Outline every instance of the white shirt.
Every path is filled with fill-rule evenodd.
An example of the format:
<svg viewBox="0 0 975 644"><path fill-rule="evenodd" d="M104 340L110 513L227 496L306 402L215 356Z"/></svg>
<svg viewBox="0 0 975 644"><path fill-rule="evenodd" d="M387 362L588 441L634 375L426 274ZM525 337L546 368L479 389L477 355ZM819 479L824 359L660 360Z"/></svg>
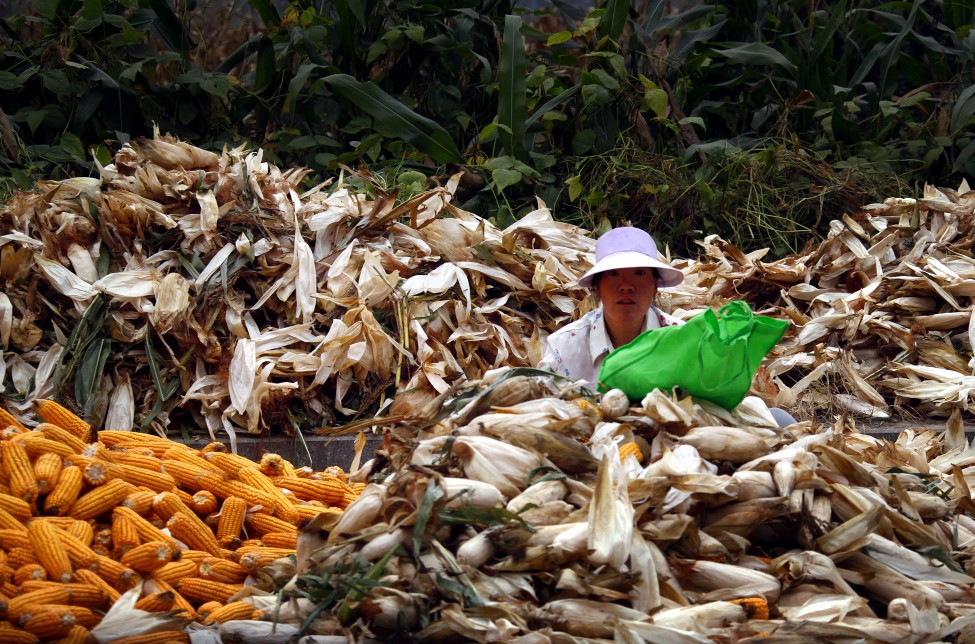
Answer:
<svg viewBox="0 0 975 644"><path fill-rule="evenodd" d="M614 348L605 324L603 308L600 307L588 313L578 320L563 327L548 336L545 353L538 367L578 380L586 380L595 390L602 361ZM655 306L651 306L648 310L643 331L684 323L680 320L663 312Z"/></svg>

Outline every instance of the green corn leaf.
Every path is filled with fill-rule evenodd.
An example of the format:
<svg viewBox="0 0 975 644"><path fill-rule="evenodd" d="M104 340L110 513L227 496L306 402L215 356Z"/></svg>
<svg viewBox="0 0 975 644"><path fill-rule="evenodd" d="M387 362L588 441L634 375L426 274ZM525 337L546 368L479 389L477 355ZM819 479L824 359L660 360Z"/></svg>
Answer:
<svg viewBox="0 0 975 644"><path fill-rule="evenodd" d="M453 140L444 128L430 119L416 113L371 82L361 82L346 74L333 74L322 79L339 95L355 104L373 118L377 129L387 136L397 137L407 141L415 148L442 163L457 162L461 160L462 156Z"/></svg>
<svg viewBox="0 0 975 644"><path fill-rule="evenodd" d="M753 42L722 50L715 50L715 53L725 57L733 62L744 65L753 65L776 66L788 71L794 75L798 72L795 65L785 57L782 53L763 43Z"/></svg>
<svg viewBox="0 0 975 644"><path fill-rule="evenodd" d="M527 112L526 103L526 84L525 80L526 60L523 38L520 31L522 22L520 17L510 15L505 17L505 26L500 67L499 111L498 116L499 132L499 140L505 152L520 159L525 159L526 155L524 141L525 137Z"/></svg>
<svg viewBox="0 0 975 644"><path fill-rule="evenodd" d="M153 25L158 35L172 51L183 53L196 46L183 27L181 22L174 12L169 3L164 0L147 0L147 4L155 14Z"/></svg>
<svg viewBox="0 0 975 644"><path fill-rule="evenodd" d="M248 0L248 4L259 14L266 27L270 28L277 27L280 23L280 18L272 0Z"/></svg>
<svg viewBox="0 0 975 644"><path fill-rule="evenodd" d="M954 137L964 129L971 121L975 113L975 84L963 90L959 96L952 109L950 119L949 133Z"/></svg>
<svg viewBox="0 0 975 644"><path fill-rule="evenodd" d="M615 41L619 41L628 16L630 5L630 0L607 0L605 4L605 12L600 19L598 26L598 33L600 37L608 37Z"/></svg>
<svg viewBox="0 0 975 644"><path fill-rule="evenodd" d="M93 342L88 348L80 364L74 383L74 391L75 399L82 408L86 408L102 378L105 365L112 352L112 344L110 339L102 337Z"/></svg>

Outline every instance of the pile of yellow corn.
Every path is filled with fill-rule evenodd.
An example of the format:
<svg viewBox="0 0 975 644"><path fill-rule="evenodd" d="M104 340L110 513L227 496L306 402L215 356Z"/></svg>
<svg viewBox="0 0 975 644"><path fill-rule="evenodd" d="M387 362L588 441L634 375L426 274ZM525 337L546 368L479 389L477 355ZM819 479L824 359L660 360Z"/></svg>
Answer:
<svg viewBox="0 0 975 644"><path fill-rule="evenodd" d="M0 618L0 642L85 642L108 608L125 592L141 584L142 594L135 607L150 612L182 611L183 616L205 623L261 618L248 603L233 600L248 575L274 560L295 553L298 523L322 512L342 512L365 484L348 483L339 467L321 473L295 467L277 454L264 454L259 463L228 452L217 442L198 450L164 438L135 432L101 431L93 443L90 425L55 401L37 400L37 413L44 421L31 430L0 407ZM184 631L167 631L115 640L118 644L190 641Z"/></svg>

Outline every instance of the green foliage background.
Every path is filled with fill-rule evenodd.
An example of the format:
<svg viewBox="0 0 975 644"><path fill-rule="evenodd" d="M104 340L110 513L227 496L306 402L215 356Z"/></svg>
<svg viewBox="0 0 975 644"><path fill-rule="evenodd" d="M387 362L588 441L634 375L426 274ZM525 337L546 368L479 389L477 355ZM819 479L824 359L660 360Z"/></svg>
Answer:
<svg viewBox="0 0 975 644"><path fill-rule="evenodd" d="M747 250L768 246L781 256L824 234L828 221L873 200L917 194L925 182L953 188L975 171L975 36L972 32L974 0L873 1L749 0L697 5L671 14L668 1L602 1L588 14L557 0L552 10L531 14L504 0L319 0L210 2L187 0L31 0L0 25L0 196L37 180L90 174L130 137L150 136L153 126L203 147L260 146L275 164L313 167L309 181L319 181L347 167L362 169L369 189L404 196L463 171L458 198L464 207L506 225L545 200L558 218L598 229L626 221L646 226L676 254L694 255L696 238L716 232Z"/></svg>

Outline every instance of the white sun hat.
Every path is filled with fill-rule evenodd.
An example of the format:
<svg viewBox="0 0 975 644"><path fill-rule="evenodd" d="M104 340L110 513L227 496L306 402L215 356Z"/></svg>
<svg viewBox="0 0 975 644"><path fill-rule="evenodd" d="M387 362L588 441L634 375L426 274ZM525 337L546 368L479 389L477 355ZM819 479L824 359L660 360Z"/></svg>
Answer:
<svg viewBox="0 0 975 644"><path fill-rule="evenodd" d="M612 229L601 236L596 243L596 264L578 280L579 287L590 288L596 275L606 271L627 268L654 268L658 274L657 285L664 288L676 286L683 281L684 276L682 272L659 259L656 244L651 235L640 229L632 227L622 227Z"/></svg>

